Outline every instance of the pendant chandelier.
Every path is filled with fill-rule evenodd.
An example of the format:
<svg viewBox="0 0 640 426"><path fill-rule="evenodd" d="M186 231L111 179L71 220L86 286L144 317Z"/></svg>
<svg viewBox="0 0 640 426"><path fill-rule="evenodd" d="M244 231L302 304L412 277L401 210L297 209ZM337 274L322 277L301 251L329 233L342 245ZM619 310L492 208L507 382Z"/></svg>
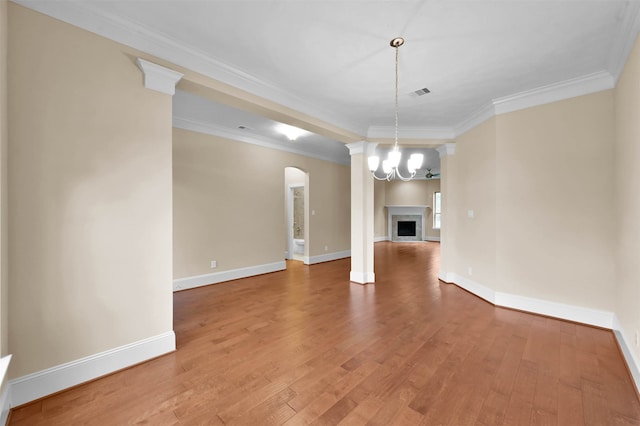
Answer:
<svg viewBox="0 0 640 426"><path fill-rule="evenodd" d="M407 169L410 176L404 176L400 173L399 168L402 155L398 143L398 48L404 44L404 39L400 37L392 39L389 45L395 49L395 139L394 144L386 159L382 161L382 171L384 176L380 177L376 173L380 163L380 158L375 155L368 158L369 169L375 179L390 181L394 179L399 179L403 181L409 181L416 175L416 171L422 166L423 158L423 154L417 153L412 154L407 163Z"/></svg>

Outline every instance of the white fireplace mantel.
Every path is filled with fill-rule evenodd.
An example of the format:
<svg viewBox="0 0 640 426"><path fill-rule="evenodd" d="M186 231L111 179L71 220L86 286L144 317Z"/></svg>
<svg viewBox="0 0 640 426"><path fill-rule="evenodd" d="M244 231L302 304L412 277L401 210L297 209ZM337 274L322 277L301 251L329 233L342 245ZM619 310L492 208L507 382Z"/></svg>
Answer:
<svg viewBox="0 0 640 426"><path fill-rule="evenodd" d="M425 205L389 205L385 206L388 210L389 214L422 214L426 208L431 208L431 206Z"/></svg>
<svg viewBox="0 0 640 426"><path fill-rule="evenodd" d="M427 205L387 205L388 217L387 223L388 223L388 235L391 240L393 240L393 216L406 215L418 215L422 218L421 222L422 235L420 235L420 240L424 240L425 236L424 234L425 226L425 217L426 209L432 207Z"/></svg>

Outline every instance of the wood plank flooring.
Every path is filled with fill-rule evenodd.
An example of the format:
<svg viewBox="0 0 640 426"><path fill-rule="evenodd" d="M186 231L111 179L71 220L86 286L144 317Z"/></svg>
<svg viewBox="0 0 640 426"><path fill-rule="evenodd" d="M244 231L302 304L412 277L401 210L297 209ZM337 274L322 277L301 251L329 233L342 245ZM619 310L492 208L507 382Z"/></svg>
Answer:
<svg viewBox="0 0 640 426"><path fill-rule="evenodd" d="M375 252L377 284L364 286L349 283L349 259L308 266L290 261L287 271L184 291L174 295L176 352L13 410L10 425L113 425L136 424L163 425L471 425L640 425L640 405L612 332L495 307L453 285L438 282L439 243L377 243Z"/></svg>

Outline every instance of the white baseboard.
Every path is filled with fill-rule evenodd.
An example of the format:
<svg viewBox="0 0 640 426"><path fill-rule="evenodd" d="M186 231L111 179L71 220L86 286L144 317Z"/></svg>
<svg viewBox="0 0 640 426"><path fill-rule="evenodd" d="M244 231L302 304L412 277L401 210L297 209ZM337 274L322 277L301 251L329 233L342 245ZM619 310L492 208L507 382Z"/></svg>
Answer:
<svg viewBox="0 0 640 426"><path fill-rule="evenodd" d="M390 238L387 236L381 236L377 237L374 237L374 242L390 241Z"/></svg>
<svg viewBox="0 0 640 426"><path fill-rule="evenodd" d="M462 288L484 299L497 306L509 308L576 322L609 329L613 329L614 322L614 314L611 312L593 309L579 306L560 303L495 291L481 284L456 274L452 274L453 282Z"/></svg>
<svg viewBox="0 0 640 426"><path fill-rule="evenodd" d="M440 237L426 237L425 240L426 241L436 242L440 242Z"/></svg>
<svg viewBox="0 0 640 426"><path fill-rule="evenodd" d="M309 265L319 263L336 260L346 258L351 256L351 250L345 250L347 251L342 251L313 256L307 257L304 258L304 264Z"/></svg>
<svg viewBox="0 0 640 426"><path fill-rule="evenodd" d="M496 298L495 305L530 312L552 317L605 328L609 329L613 329L613 312L604 311L595 309L543 300L520 296L506 293L496 292Z"/></svg>
<svg viewBox="0 0 640 426"><path fill-rule="evenodd" d="M633 380L638 393L640 393L640 361L632 349L633 347L631 343L627 338L625 333L624 333L617 317L614 314L614 326L613 330L631 374Z"/></svg>
<svg viewBox="0 0 640 426"><path fill-rule="evenodd" d="M13 407L18 406L68 388L100 377L176 350L175 332L171 331L165 333L77 360L21 377L9 381L11 405Z"/></svg>
<svg viewBox="0 0 640 426"><path fill-rule="evenodd" d="M455 274L447 272L441 271L440 270L438 276L439 280L440 280L447 283L453 283L455 278Z"/></svg>
<svg viewBox="0 0 640 426"><path fill-rule="evenodd" d="M454 273L447 273L447 278L451 279L448 282L454 283L460 287L477 296L487 301L492 304L496 305L495 301L496 299L496 292L489 288L464 277L458 275Z"/></svg>
<svg viewBox="0 0 640 426"><path fill-rule="evenodd" d="M9 414L11 406L11 397L10 386L7 380L8 369L12 355L8 355L0 359L0 384L2 390L0 394L0 424L5 425L8 419Z"/></svg>
<svg viewBox="0 0 640 426"><path fill-rule="evenodd" d="M0 398L1 408L2 410L0 416L0 425L6 425L11 407L10 388L8 384L3 388Z"/></svg>
<svg viewBox="0 0 640 426"><path fill-rule="evenodd" d="M188 289L237 279L279 271L287 269L285 260L273 263L258 265L213 273L189 277L177 279L173 280L173 290L176 291Z"/></svg>
<svg viewBox="0 0 640 426"><path fill-rule="evenodd" d="M351 271L350 274L350 281L361 284L374 283L375 281L375 276L374 272L359 272Z"/></svg>

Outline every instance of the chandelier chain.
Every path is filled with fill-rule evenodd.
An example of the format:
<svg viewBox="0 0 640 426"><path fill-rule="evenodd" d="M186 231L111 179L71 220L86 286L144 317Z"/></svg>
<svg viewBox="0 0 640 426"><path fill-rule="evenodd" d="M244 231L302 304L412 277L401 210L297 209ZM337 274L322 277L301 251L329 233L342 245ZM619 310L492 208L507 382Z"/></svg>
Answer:
<svg viewBox="0 0 640 426"><path fill-rule="evenodd" d="M399 107L398 98L398 79L399 81L398 74L398 46L394 46L395 48L395 146L398 147L398 111Z"/></svg>

